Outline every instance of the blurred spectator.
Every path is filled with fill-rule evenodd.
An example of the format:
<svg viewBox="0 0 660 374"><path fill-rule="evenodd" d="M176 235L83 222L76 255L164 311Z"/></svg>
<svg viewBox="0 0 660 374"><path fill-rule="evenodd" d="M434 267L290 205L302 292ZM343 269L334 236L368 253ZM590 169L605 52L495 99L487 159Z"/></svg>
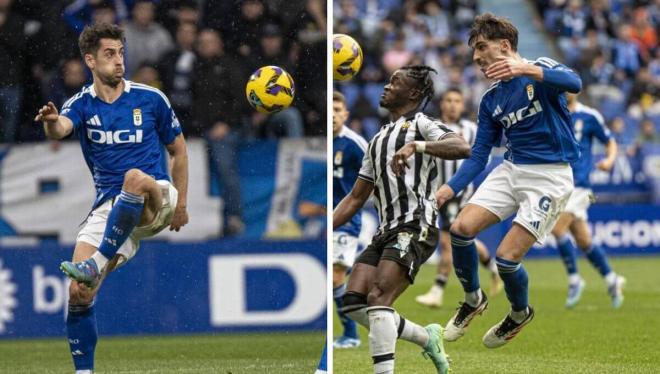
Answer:
<svg viewBox="0 0 660 374"><path fill-rule="evenodd" d="M197 50L198 58L194 66L193 94L195 98L193 105L193 116L196 130L207 138L212 159L224 188L224 197L226 220L225 235L239 235L245 228L242 218L241 197L238 170L238 148L246 130L240 116L239 103L245 102L243 95L243 80L247 73L224 52L223 40L217 30L205 29L199 33Z"/></svg>
<svg viewBox="0 0 660 374"><path fill-rule="evenodd" d="M73 58L65 61L60 70L60 74L56 75L51 85L50 100L60 109L64 102L80 91L86 82L87 78L83 64L79 58Z"/></svg>
<svg viewBox="0 0 660 374"><path fill-rule="evenodd" d="M636 41L639 48L642 59L647 63L650 59L650 53L651 49L656 48L658 44L658 41L656 31L649 22L649 15L645 8L640 7L634 11L633 22L631 32L631 38Z"/></svg>
<svg viewBox="0 0 660 374"><path fill-rule="evenodd" d="M125 61L127 74L131 75L139 66L145 63L153 64L158 62L161 56L173 48L173 43L170 34L160 25L154 21L155 4L149 0L137 0L132 10L132 20L126 24L125 28L126 46Z"/></svg>
<svg viewBox="0 0 660 374"><path fill-rule="evenodd" d="M157 70L154 66L147 64L143 64L136 70L131 78L132 81L150 86L158 89L162 89L162 83L159 74Z"/></svg>
<svg viewBox="0 0 660 374"><path fill-rule="evenodd" d="M23 16L11 12L12 0L0 0L0 69L1 73L0 78L0 142L12 142L16 140L24 87L25 71L28 50L27 37L24 30L26 26Z"/></svg>
<svg viewBox="0 0 660 374"><path fill-rule="evenodd" d="M631 26L627 24L624 24L619 27L618 34L618 38L614 43L612 54L613 55L612 59L615 67L625 72L628 77L633 77L640 67L641 66L640 55L640 49L638 45L632 37L632 30Z"/></svg>
<svg viewBox="0 0 660 374"><path fill-rule="evenodd" d="M646 145L653 144L660 144L660 134L657 133L654 123L649 119L644 119L641 123L639 133L635 139L634 143L628 150L628 154L632 156L636 155L642 147Z"/></svg>
<svg viewBox="0 0 660 374"><path fill-rule="evenodd" d="M192 110L194 98L191 90L193 77L193 70L196 58L194 51L194 47L197 36L197 27L194 23L186 22L181 22L177 28L176 33L176 44L175 49L165 55L161 60L158 66L162 81L164 91L168 93L171 103L179 119L183 124L185 129L189 124L192 118Z"/></svg>
<svg viewBox="0 0 660 374"><path fill-rule="evenodd" d="M66 7L63 14L63 18L72 31L79 35L87 24L106 23L120 23L127 19L129 9L125 1L121 0L76 0Z"/></svg>
<svg viewBox="0 0 660 374"><path fill-rule="evenodd" d="M239 6L230 24L224 25L221 29L226 38L228 48L237 51L240 56L250 56L254 51L253 50L258 48L259 44L259 38L262 32L262 28L266 22L276 23L278 21L266 15L266 9L262 0L244 0L239 2Z"/></svg>

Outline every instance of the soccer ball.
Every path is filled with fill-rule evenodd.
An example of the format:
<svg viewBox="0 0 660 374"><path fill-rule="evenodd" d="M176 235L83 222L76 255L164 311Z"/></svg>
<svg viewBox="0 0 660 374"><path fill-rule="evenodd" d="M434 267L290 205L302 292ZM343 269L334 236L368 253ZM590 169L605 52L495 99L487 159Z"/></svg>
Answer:
<svg viewBox="0 0 660 374"><path fill-rule="evenodd" d="M344 34L333 34L333 79L337 81L344 81L350 79L357 74L361 67L363 60L363 55L360 45L351 37Z"/></svg>
<svg viewBox="0 0 660 374"><path fill-rule="evenodd" d="M295 92L294 82L291 76L282 68L275 66L264 66L255 71L250 77L245 88L247 99L251 106L261 113L274 113L282 110L290 106L294 98Z"/></svg>

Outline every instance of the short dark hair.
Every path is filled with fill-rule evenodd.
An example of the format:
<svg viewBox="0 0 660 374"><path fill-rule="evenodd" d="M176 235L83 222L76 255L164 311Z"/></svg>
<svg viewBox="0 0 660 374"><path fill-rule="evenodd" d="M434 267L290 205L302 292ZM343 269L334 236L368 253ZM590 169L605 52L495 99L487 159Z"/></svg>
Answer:
<svg viewBox="0 0 660 374"><path fill-rule="evenodd" d="M486 13L476 17L474 20L469 33L468 45L473 48L478 37L481 36L487 40L491 40L504 39L509 41L514 52L517 51L518 37L518 30L507 18L499 17L491 13Z"/></svg>
<svg viewBox="0 0 660 374"><path fill-rule="evenodd" d="M344 95L338 91L334 91L333 94L333 101L337 101L342 103L345 107L346 105L346 99Z"/></svg>
<svg viewBox="0 0 660 374"><path fill-rule="evenodd" d="M430 75L431 72L437 74L436 70L428 66L424 65L409 65L401 68L401 70L405 71L407 76L415 80L416 86L420 91L422 95L422 111L427 103L433 98L434 94L434 89L433 82Z"/></svg>
<svg viewBox="0 0 660 374"><path fill-rule="evenodd" d="M456 93L460 95L462 98L463 94L463 93L461 89L455 86L451 86L444 91L442 95L443 99L448 93Z"/></svg>
<svg viewBox="0 0 660 374"><path fill-rule="evenodd" d="M100 47L100 39L106 39L119 40L123 43L125 43L125 39L123 30L118 25L104 23L87 26L85 27L80 36L78 42L80 52L83 58L87 54L91 54L95 55Z"/></svg>

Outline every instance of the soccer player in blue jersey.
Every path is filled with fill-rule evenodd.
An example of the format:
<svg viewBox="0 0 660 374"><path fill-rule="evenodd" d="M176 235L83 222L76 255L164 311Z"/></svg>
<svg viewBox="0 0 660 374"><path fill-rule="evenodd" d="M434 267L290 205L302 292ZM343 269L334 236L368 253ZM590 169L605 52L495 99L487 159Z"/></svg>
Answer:
<svg viewBox="0 0 660 374"><path fill-rule="evenodd" d="M471 320L486 309L488 301L479 284L478 271L479 262L475 245L475 236L488 227L516 214L513 225L496 250L496 262L512 310L483 336L483 344L492 349L506 344L534 317L534 310L528 303L528 276L521 262L527 252L535 242L543 242L564 208L573 189L573 179L570 164L579 158L579 147L573 135L564 92L580 92L581 80L573 71L549 58L540 58L532 62L523 59L517 51L518 32L514 25L506 19L487 13L475 18L469 34L469 44L473 49L473 58L487 78L495 81L483 96L479 105L477 134L471 157L464 161L457 173L436 192L436 201L441 206L465 188L485 167L492 147L498 145L504 132L507 140L504 163L491 172L450 227L455 272L462 284L465 294L465 301L446 325L445 340L454 341L463 336Z"/></svg>
<svg viewBox="0 0 660 374"><path fill-rule="evenodd" d="M605 157L596 164L597 169L609 172L614 164L617 152L617 144L613 136L605 124L603 118L599 112L577 101L577 94L567 94L568 108L571 114L574 134L580 145L581 157L571 164L573 173L575 188L568 201L565 210L560 216L552 231L557 241L558 249L566 268L569 279L569 286L566 307L573 308L579 301L586 283L579 274L577 267L575 247L570 237L572 235L581 251L585 254L588 260L605 279L614 309L620 307L623 301L623 287L625 283L625 278L616 274L610 267L605 253L600 246L593 244L587 223L587 211L593 199L589 178L593 165L591 148L594 138L605 145Z"/></svg>
<svg viewBox="0 0 660 374"><path fill-rule="evenodd" d="M345 125L349 115L346 105L345 97L339 92L333 92L333 208L337 206L344 197L349 194L358 177L367 146L366 140ZM360 346L360 341L357 331L356 322L349 318L342 312L343 300L346 290L345 278L348 270L353 266L358 248L358 239L361 228L361 213L353 215L349 222L334 230L333 235L333 295L339 317L343 327L343 334L333 344L334 348L351 348Z"/></svg>
<svg viewBox="0 0 660 374"><path fill-rule="evenodd" d="M79 46L83 59L93 75L93 83L64 103L60 114L52 102L40 109L34 121L42 121L48 139L62 139L75 132L79 139L85 160L92 174L97 194L90 214L78 235L72 262L63 262L61 268L72 280L69 292L69 305L66 327L71 352L77 374L91 373L94 368L94 354L98 336L95 314L94 299L101 281L111 270L131 259L136 254L141 238L155 235L166 227L177 231L189 221L186 206L188 170L186 146L180 125L165 95L154 88L124 80L124 33L117 25L99 24L85 28L79 39ZM171 183L163 149L170 155Z"/></svg>

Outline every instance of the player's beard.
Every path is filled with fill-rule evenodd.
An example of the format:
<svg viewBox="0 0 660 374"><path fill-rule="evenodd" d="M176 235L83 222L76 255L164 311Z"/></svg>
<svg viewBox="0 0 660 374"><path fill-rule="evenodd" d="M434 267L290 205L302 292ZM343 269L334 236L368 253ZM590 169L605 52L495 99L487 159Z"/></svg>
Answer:
<svg viewBox="0 0 660 374"><path fill-rule="evenodd" d="M99 74L99 78L102 82L102 83L106 85L114 88L115 87L122 81L123 75L124 74L117 74L113 72L113 74L110 74L106 76L104 75Z"/></svg>

